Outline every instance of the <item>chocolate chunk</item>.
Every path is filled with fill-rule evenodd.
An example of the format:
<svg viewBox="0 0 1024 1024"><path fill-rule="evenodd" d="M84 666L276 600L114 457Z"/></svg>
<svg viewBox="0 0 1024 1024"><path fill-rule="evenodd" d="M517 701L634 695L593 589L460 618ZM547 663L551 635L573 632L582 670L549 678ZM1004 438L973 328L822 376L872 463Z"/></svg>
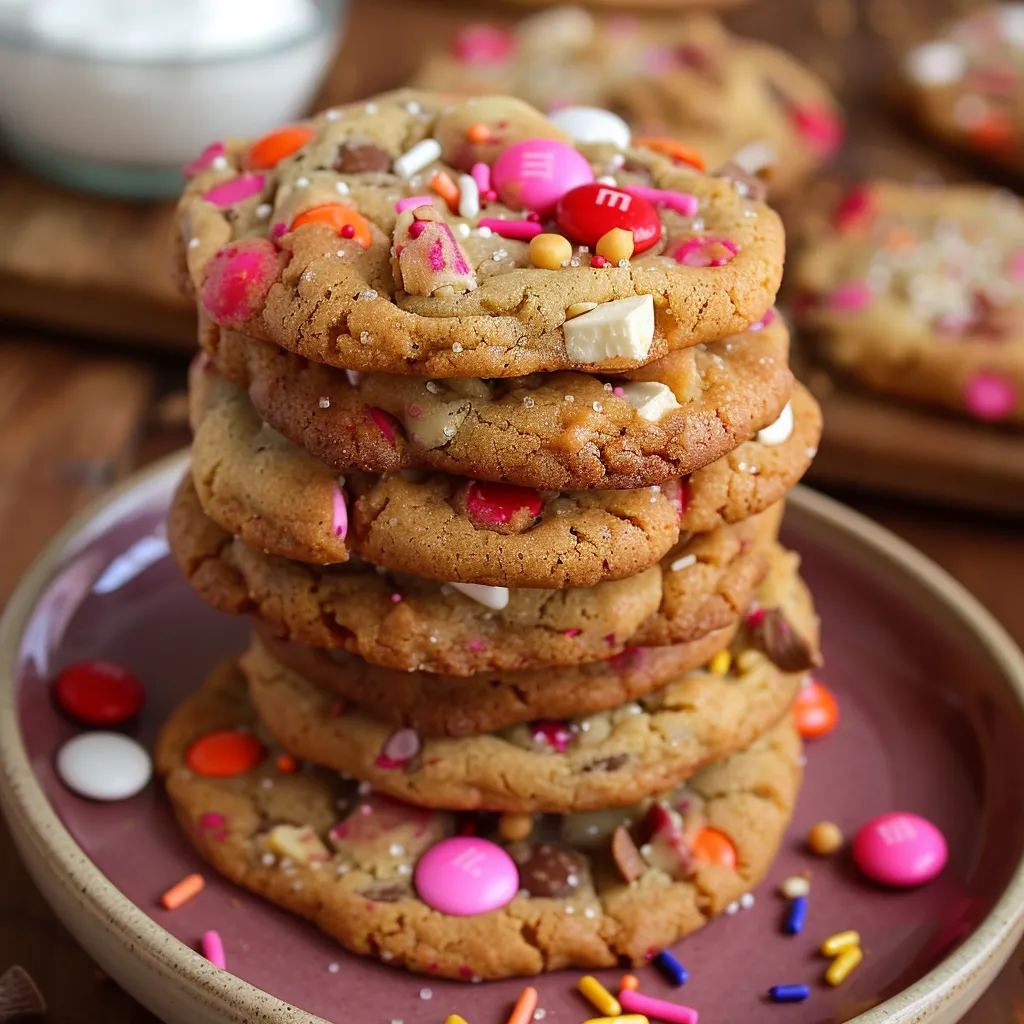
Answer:
<svg viewBox="0 0 1024 1024"><path fill-rule="evenodd" d="M612 857L621 876L626 883L630 883L643 874L647 866L630 834L624 826L618 826L612 835L611 848Z"/></svg>
<svg viewBox="0 0 1024 1024"><path fill-rule="evenodd" d="M821 663L819 654L804 637L797 633L788 621L780 608L767 609L756 626L751 627L752 639L764 652L777 667L786 672L802 672L819 667Z"/></svg>
<svg viewBox="0 0 1024 1024"><path fill-rule="evenodd" d="M578 888L585 865L584 859L574 851L566 847L550 843L534 844L523 844L510 851L519 868L520 889L525 890L532 896L547 898L566 898L572 896Z"/></svg>
<svg viewBox="0 0 1024 1024"><path fill-rule="evenodd" d="M392 165L392 156L387 150L374 144L347 144L340 146L332 168L342 174L351 174L385 172L390 172Z"/></svg>
<svg viewBox="0 0 1024 1024"><path fill-rule="evenodd" d="M587 773L597 771L615 771L620 769L626 765L630 760L629 755L623 754L619 754L594 761L586 765L581 769L583 773Z"/></svg>
<svg viewBox="0 0 1024 1024"><path fill-rule="evenodd" d="M407 884L394 882L381 882L372 884L359 891L359 895L374 902L389 903L412 897L412 890Z"/></svg>
<svg viewBox="0 0 1024 1024"><path fill-rule="evenodd" d="M734 161L729 161L714 171L713 176L728 180L734 187L739 194L757 202L763 202L767 195L767 187L765 181L758 177L747 172L744 168Z"/></svg>

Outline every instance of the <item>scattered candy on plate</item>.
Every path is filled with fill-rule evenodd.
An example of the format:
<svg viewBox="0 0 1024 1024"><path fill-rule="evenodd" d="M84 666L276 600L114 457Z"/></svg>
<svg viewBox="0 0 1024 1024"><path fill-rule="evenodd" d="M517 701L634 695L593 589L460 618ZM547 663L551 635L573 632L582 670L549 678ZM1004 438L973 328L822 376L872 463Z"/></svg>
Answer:
<svg viewBox="0 0 1024 1024"><path fill-rule="evenodd" d="M152 776L152 762L149 754L138 742L119 733L100 731L81 734L65 743L57 753L56 768L61 779L67 787L80 796L99 801L121 801L136 795L144 789Z"/></svg>
<svg viewBox="0 0 1024 1024"><path fill-rule="evenodd" d="M896 887L914 887L930 881L941 872L946 863L948 854L946 840L938 828L925 818L907 812L890 812L872 819L862 826L853 840L852 852L855 863L866 876L885 885Z"/></svg>
<svg viewBox="0 0 1024 1024"><path fill-rule="evenodd" d="M145 694L140 679L125 667L111 661L99 660L86 660L71 664L60 672L54 684L54 695L59 707L72 718L88 725L109 727L121 725L136 717L144 704Z"/></svg>

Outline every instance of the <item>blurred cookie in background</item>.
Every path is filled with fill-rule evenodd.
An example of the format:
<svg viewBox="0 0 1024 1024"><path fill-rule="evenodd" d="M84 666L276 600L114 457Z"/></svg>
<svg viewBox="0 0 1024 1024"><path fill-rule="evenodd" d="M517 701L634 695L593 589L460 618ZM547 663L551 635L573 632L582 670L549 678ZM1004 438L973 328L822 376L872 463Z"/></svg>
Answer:
<svg viewBox="0 0 1024 1024"><path fill-rule="evenodd" d="M481 23L466 26L449 43L447 49L430 55L415 78L416 85L433 90L463 93L505 93L518 96L552 115L562 128L579 137L595 129L599 115L576 108L597 108L617 114L636 137L659 140L680 159L700 158L711 169L734 161L740 171L766 181L773 196L785 194L807 178L838 148L843 136L841 110L825 83L793 57L771 45L734 36L715 17L701 13L667 21L644 21L628 16L597 18L578 7L560 7L529 17L513 29Z"/></svg>

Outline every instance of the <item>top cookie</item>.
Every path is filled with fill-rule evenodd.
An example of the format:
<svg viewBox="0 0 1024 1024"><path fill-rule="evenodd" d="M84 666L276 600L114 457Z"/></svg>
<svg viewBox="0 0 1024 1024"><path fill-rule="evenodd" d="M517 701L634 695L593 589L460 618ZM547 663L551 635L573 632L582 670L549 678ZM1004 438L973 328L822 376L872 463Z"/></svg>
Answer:
<svg viewBox="0 0 1024 1024"><path fill-rule="evenodd" d="M1011 194L981 187L930 189L876 181L850 192L836 211L831 225L813 236L795 268L794 279L800 292L799 319L828 357L870 386L995 421L1024 422L1024 206Z"/></svg>
<svg viewBox="0 0 1024 1024"><path fill-rule="evenodd" d="M572 133L587 133L615 121L606 113L577 107L602 108L622 117L639 137L669 152L685 153L688 146L713 169L736 159L751 176L763 173L774 196L790 191L832 153L842 140L842 125L838 105L823 82L790 55L774 47L732 35L714 16L696 15L665 21L642 21L630 17L596 18L577 7L557 7L522 21L513 28L478 23L467 25L452 39L447 49L429 56L414 82L424 88L468 94L503 93L514 95L551 114L554 122ZM622 139L630 138L625 124L619 124ZM752 183L763 194L764 182Z"/></svg>
<svg viewBox="0 0 1024 1024"><path fill-rule="evenodd" d="M1017 3L993 4L947 26L939 36L910 50L904 57L902 68L903 99L925 128L947 143L979 154L992 162L1019 173L1024 167L1024 5Z"/></svg>
<svg viewBox="0 0 1024 1024"><path fill-rule="evenodd" d="M523 102L502 96L450 102L432 94L402 90L368 103L330 110L303 124L288 126L253 142L229 141L198 160L178 211L183 269L203 311L216 322L322 362L354 370L493 378L564 369L622 370L641 366L677 348L741 333L769 310L780 282L784 250L782 225L774 211L744 195L726 178L708 176L644 147L624 148L610 141L573 147L567 134Z"/></svg>

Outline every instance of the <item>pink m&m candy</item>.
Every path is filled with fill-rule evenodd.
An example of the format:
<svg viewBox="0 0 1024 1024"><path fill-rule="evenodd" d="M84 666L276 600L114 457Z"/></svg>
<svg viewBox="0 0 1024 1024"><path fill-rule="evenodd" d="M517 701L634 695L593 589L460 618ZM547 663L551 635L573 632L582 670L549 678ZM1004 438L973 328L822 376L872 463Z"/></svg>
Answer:
<svg viewBox="0 0 1024 1024"><path fill-rule="evenodd" d="M563 196L557 205L556 222L563 232L581 244L592 246L609 230L617 228L633 232L634 254L647 250L660 239L662 231L661 220L654 206L642 197L610 185L592 183L579 186Z"/></svg>
<svg viewBox="0 0 1024 1024"><path fill-rule="evenodd" d="M510 32L500 26L489 24L477 23L465 26L455 37L451 45L452 54L461 62L476 65L496 64L506 61L513 55L514 41Z"/></svg>
<svg viewBox="0 0 1024 1024"><path fill-rule="evenodd" d="M1013 413L1016 403L1016 394L1012 381L998 373L981 371L969 378L964 389L964 400L968 411L980 419L990 421L997 421L1005 418Z"/></svg>
<svg viewBox="0 0 1024 1024"><path fill-rule="evenodd" d="M873 880L893 887L912 887L928 882L939 874L947 861L947 844L941 832L929 821L917 815L904 812L890 812L870 820L859 830L853 842L852 853L855 862L862 872Z"/></svg>
<svg viewBox="0 0 1024 1024"><path fill-rule="evenodd" d="M551 139L529 139L510 146L498 158L493 167L491 182L502 202L513 208L524 208L545 215L551 212L564 194L582 184L593 181L593 173L587 160L570 145Z"/></svg>
<svg viewBox="0 0 1024 1024"><path fill-rule="evenodd" d="M428 850L417 863L414 880L419 896L433 909L456 916L469 916L487 912L502 907L512 900L519 888L519 873L514 861L502 848L491 842L474 836L444 839Z"/></svg>
<svg viewBox="0 0 1024 1024"><path fill-rule="evenodd" d="M212 188L203 194L203 199L219 207L228 207L246 200L260 194L265 184L265 177L261 174L244 173L236 177L228 180Z"/></svg>
<svg viewBox="0 0 1024 1024"><path fill-rule="evenodd" d="M201 292L201 299L204 309L218 322L227 326L240 326L258 310L289 259L288 254L278 249L271 241L258 238L249 238L232 243L219 250L210 260Z"/></svg>

